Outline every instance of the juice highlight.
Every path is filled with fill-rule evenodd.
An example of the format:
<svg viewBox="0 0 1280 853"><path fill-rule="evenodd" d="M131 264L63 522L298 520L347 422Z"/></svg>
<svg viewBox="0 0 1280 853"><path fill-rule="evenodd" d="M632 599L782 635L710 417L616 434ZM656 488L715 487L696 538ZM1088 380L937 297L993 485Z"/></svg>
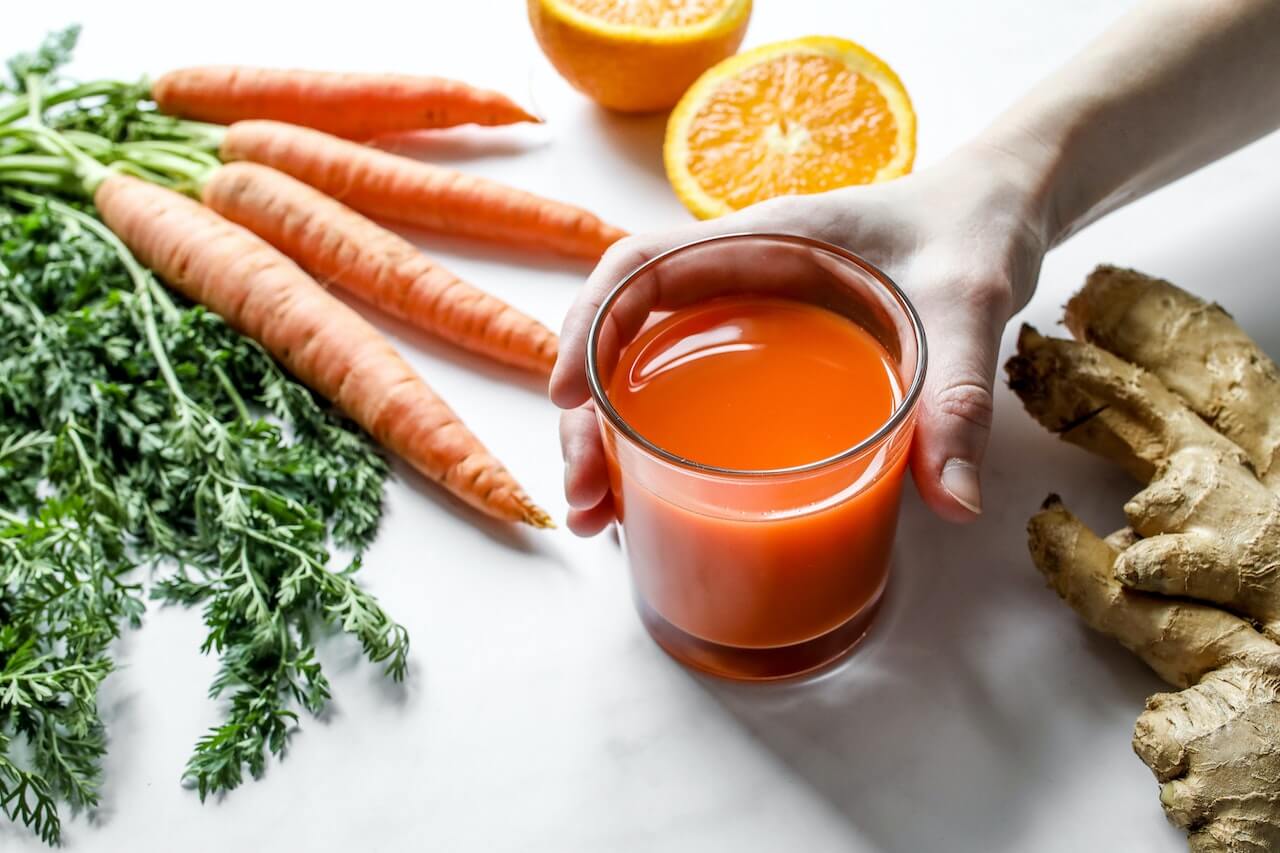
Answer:
<svg viewBox="0 0 1280 853"><path fill-rule="evenodd" d="M606 434L613 489L640 600L666 625L651 628L657 635L670 626L691 642L747 649L797 649L858 620L878 601L886 580L910 430L858 456L803 473L762 475L701 473L654 460L641 465L638 446ZM835 457L877 432L891 417L904 396L890 354L871 334L844 316L810 304L763 296L730 296L679 309L659 318L627 345L606 383L608 399L622 419L646 440L689 462L746 472L802 466ZM715 671L720 665L696 659L696 664Z"/></svg>
<svg viewBox="0 0 1280 853"><path fill-rule="evenodd" d="M890 417L902 397L888 353L870 334L847 318L814 305L777 298L734 295L675 311L646 330L626 347L607 391L616 410L638 433L669 452L701 464L744 470L787 468L817 462L847 450L879 429Z"/></svg>

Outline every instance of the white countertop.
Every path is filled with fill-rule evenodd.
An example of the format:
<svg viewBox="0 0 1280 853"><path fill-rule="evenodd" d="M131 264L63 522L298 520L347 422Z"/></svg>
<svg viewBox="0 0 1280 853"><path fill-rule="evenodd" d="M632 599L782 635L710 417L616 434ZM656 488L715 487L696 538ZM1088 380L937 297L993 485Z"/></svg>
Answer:
<svg viewBox="0 0 1280 853"><path fill-rule="evenodd" d="M386 520L361 577L413 635L413 668L404 689L391 687L343 640L322 650L336 698L325 720L304 719L285 762L270 762L265 778L206 805L177 782L191 744L219 715L204 693L216 665L197 651L203 634L197 612L153 608L143 629L125 637L102 699L111 739L102 812L68 822L65 841L71 851L266 850L371 851L837 851L918 853L1182 850L1186 844L1160 813L1155 781L1129 748L1133 721L1159 682L1118 647L1089 633L1041 582L1024 549L1024 522L1051 489L1104 531L1121 524L1121 503L1137 489L1122 474L1045 434L1002 388L986 476L987 512L976 525L954 529L930 518L912 493L905 502L891 597L874 633L846 667L804 686L739 686L691 675L660 653L635 619L617 541L484 527L402 469L390 489ZM422 150L430 157L589 207L617 224L639 231L689 220L666 186L660 164L661 118L621 118L598 111L559 80L538 53L519 0L159 3L65 0L15 4L0 28L0 55L28 48L47 30L78 19L86 28L76 73L131 76L201 61L440 73L502 88L546 114L546 128L452 133ZM936 160L1108 23L1121 4L870 0L757 0L747 45L812 33L849 35L888 59L906 81L920 116L919 166ZM1220 300L1274 353L1280 353L1280 238L1280 138L1273 137L1102 222L1048 257L1037 297L1020 318L1053 329L1062 303L1098 261L1134 266ZM381 319L432 384L553 514L564 515L555 411L536 388L455 358ZM527 260L435 239L421 244L457 271L557 328L585 268ZM0 849L22 853L43 848L20 830L0 823Z"/></svg>

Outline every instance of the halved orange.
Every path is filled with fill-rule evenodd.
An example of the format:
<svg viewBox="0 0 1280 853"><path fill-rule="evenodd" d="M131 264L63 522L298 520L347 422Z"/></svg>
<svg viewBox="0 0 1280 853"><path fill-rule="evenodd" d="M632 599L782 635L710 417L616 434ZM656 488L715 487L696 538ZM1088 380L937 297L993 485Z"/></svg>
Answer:
<svg viewBox="0 0 1280 853"><path fill-rule="evenodd" d="M744 35L751 11L751 0L528 0L528 15L537 40L550 61L569 83L607 108L628 112L646 112L670 108L704 70L735 52Z"/></svg>
<svg viewBox="0 0 1280 853"><path fill-rule="evenodd" d="M762 46L727 59L706 71L682 98L669 119L663 155L669 179L679 199L699 218L712 218L776 196L815 193L849 185L883 181L909 173L914 159L916 122L910 100L899 78L887 64L855 42L833 37L813 36Z"/></svg>

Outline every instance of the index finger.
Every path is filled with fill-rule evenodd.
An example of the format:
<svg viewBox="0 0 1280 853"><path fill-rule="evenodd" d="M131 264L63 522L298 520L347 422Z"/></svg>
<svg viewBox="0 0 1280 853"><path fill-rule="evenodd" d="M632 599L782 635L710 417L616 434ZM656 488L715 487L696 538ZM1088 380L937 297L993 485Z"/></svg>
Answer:
<svg viewBox="0 0 1280 853"><path fill-rule="evenodd" d="M549 383L550 398L562 409L577 408L590 397L586 373L587 340L593 318L616 284L644 263L669 249L702 239L750 230L760 224L760 207L749 211L664 232L627 238L611 247L584 285L563 323L558 358ZM654 276L614 305L602 334L601 347L620 348L636 333L654 307L672 308L742 286L743 277L759 267L761 257L710 251L682 257L678 274ZM759 280L760 289L783 289L791 277L776 260L769 264L773 277Z"/></svg>
<svg viewBox="0 0 1280 853"><path fill-rule="evenodd" d="M615 244L607 251L581 288L562 325L559 352L549 383L549 395L554 404L563 409L573 409L585 403L589 396L586 374L586 340L592 319L612 287L633 269L660 252L662 243L652 237L629 237Z"/></svg>

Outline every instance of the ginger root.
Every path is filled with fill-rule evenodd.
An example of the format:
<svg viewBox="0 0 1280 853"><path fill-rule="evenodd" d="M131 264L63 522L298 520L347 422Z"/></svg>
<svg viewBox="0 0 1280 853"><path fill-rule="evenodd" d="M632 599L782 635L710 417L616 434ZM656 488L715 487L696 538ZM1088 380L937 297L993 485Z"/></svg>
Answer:
<svg viewBox="0 0 1280 853"><path fill-rule="evenodd" d="M1025 326L1007 368L1010 386L1035 418L1059 436L1116 462L1146 485L1124 507L1129 527L1102 540L1051 497L1029 523L1029 545L1034 562L1052 586L1091 627L1116 639L1182 692L1153 695L1135 728L1134 749L1161 782L1160 800L1170 820L1188 831L1192 851L1238 853L1280 850L1280 463L1280 371L1225 312L1165 282L1128 270L1100 266L1066 308L1066 324L1077 340L1050 339Z"/></svg>

